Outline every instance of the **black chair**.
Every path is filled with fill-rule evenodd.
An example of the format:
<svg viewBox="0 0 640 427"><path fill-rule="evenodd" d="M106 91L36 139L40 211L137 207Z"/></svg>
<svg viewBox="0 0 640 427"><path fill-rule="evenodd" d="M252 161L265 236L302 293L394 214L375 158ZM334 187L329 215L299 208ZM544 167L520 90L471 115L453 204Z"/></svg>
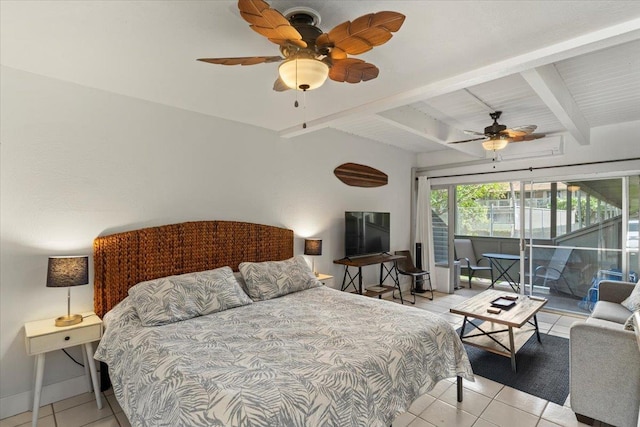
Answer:
<svg viewBox="0 0 640 427"><path fill-rule="evenodd" d="M469 287L471 290L471 281L476 271L489 271L491 274L491 287L493 287L493 270L491 265L483 266L478 265L479 261L486 258L476 257L472 241L469 239L454 239L455 261L461 261L461 269L467 269L469 280Z"/></svg>
<svg viewBox="0 0 640 427"><path fill-rule="evenodd" d="M428 290L431 294L431 296L426 298L433 301L433 291L429 271L416 268L413 263L411 254L409 250L404 250L402 251L395 251L395 255L401 255L406 257L397 261L397 269L400 274L410 276L412 277L411 294L414 298L412 304L415 304L416 298L415 299L416 281L418 278L422 278L423 284L428 282L429 289Z"/></svg>

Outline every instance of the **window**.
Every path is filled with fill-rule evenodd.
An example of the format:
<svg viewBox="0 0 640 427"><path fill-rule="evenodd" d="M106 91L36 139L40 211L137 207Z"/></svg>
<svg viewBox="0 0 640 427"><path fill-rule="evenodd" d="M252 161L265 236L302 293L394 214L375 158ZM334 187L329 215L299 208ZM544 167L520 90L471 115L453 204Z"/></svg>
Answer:
<svg viewBox="0 0 640 427"><path fill-rule="evenodd" d="M502 237L516 237L515 232L517 226L516 221L519 217L516 213L517 207L514 199L515 193L513 183L497 183L466 185L460 185L456 187L456 235Z"/></svg>
<svg viewBox="0 0 640 427"><path fill-rule="evenodd" d="M550 239L593 226L607 219L621 216L621 209L596 192L582 189L576 183L560 182L545 182L528 185L525 189L525 210L524 208L526 237L529 238L529 229L534 239ZM456 190L456 235L513 238L520 238L520 182L499 182L495 183L468 185L457 185Z"/></svg>
<svg viewBox="0 0 640 427"><path fill-rule="evenodd" d="M448 226L449 222L448 207L448 202L449 198L447 188L443 189L433 189L431 193L432 219L432 224L434 248L434 262L448 264Z"/></svg>

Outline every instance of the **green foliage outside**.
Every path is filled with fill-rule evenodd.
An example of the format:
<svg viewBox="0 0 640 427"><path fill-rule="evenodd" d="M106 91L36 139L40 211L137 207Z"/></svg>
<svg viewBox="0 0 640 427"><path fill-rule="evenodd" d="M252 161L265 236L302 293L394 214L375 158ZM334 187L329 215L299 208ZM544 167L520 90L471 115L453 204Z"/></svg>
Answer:
<svg viewBox="0 0 640 427"><path fill-rule="evenodd" d="M461 185L456 187L457 210L459 215L457 219L458 233L466 235L486 235L489 228L489 208L479 201L492 200L507 199L510 191L510 187L508 183L491 183L489 184ZM444 215L448 210L448 199L446 191L434 191L431 195L432 211L438 215Z"/></svg>
<svg viewBox="0 0 640 427"><path fill-rule="evenodd" d="M505 227L504 223L498 223L490 224L491 218L491 201L498 200L506 200L517 195L510 196L511 190L508 182L483 184L465 185L456 185L456 214L457 234L473 236L480 236L513 237L511 227ZM590 197L587 204L587 198L583 193L579 204L577 193L572 193L572 211L575 212L574 223L583 226L596 223L605 219L605 210L610 209L610 205L601 202L600 211L598 211L598 197ZM448 192L444 190L436 190L431 193L432 212L447 222L448 216L453 213L448 212ZM565 211L567 207L567 199L563 197L557 197L557 212ZM537 205L538 208L551 209L549 198L545 206ZM501 211L508 210L503 204ZM572 229L576 229L575 224Z"/></svg>
<svg viewBox="0 0 640 427"><path fill-rule="evenodd" d="M598 199L594 197L589 198L589 202L587 205L587 199L583 196L578 205L578 198L575 194L572 199L572 211L576 212L576 216L575 221L586 224L587 216L588 211L592 223L600 222L607 205L605 203L601 204L601 212L598 214ZM566 210L567 206L567 199L557 199L557 210Z"/></svg>

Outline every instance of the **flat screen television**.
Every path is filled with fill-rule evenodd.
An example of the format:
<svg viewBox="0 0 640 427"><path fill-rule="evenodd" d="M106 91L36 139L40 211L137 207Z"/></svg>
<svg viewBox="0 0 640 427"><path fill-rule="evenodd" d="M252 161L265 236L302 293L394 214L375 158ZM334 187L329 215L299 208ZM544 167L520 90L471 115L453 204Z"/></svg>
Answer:
<svg viewBox="0 0 640 427"><path fill-rule="evenodd" d="M379 254L390 251L390 213L386 212L379 212L347 211L345 214L345 256L348 258L374 254Z"/></svg>

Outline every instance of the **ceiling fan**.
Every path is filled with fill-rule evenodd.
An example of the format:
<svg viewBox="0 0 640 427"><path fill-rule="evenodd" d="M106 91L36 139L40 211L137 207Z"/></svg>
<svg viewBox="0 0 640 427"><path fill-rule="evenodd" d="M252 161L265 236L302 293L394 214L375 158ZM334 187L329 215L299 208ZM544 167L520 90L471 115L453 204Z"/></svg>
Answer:
<svg viewBox="0 0 640 427"><path fill-rule="evenodd" d="M489 114L493 120L493 124L485 128L483 132L465 130L464 133L471 135L476 135L482 137L450 142L448 144L456 144L477 141L482 141L483 148L489 151L495 151L500 150L506 147L508 143L515 142L528 141L543 138L546 134L537 133L533 133L537 127L536 125L528 125L511 128L507 128L506 125L499 124L498 121L502 113L501 111L496 111Z"/></svg>
<svg viewBox="0 0 640 427"><path fill-rule="evenodd" d="M316 25L320 22L320 15L312 9L304 7L290 9L283 14L272 8L264 0L238 0L238 6L241 17L248 22L253 30L280 46L281 56L267 56L216 58L201 58L197 61L226 65L251 65L284 61L279 67L279 76L272 87L276 91L295 89L305 91L320 87L328 77L332 80L339 82L357 83L377 78L379 70L375 65L347 56L361 54L387 42L392 36L392 32L398 31L404 22L405 16L397 12L385 11L364 15L352 21L347 21L335 27L327 33L323 33Z"/></svg>

